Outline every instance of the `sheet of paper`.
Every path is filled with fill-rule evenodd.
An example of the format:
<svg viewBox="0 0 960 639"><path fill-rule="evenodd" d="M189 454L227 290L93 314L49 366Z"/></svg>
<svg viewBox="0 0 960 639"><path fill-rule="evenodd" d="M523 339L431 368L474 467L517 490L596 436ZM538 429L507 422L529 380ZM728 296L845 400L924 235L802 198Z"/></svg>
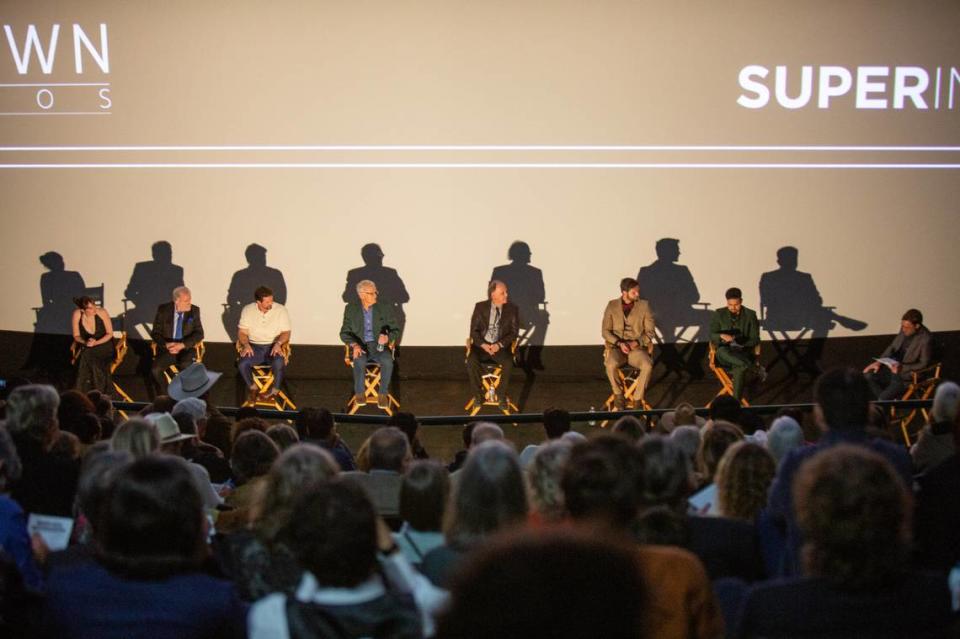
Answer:
<svg viewBox="0 0 960 639"><path fill-rule="evenodd" d="M35 533L39 534L52 552L66 549L69 543L74 521L70 518L38 514L29 514L27 525L28 532L31 536Z"/></svg>

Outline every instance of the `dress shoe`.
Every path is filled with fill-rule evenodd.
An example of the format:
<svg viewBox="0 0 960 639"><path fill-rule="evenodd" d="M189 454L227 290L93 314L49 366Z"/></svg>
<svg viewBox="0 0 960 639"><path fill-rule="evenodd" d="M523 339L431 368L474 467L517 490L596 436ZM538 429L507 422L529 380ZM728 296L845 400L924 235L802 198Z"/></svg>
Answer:
<svg viewBox="0 0 960 639"><path fill-rule="evenodd" d="M390 408L390 400L388 394L381 393L378 397L378 408L386 410Z"/></svg>
<svg viewBox="0 0 960 639"><path fill-rule="evenodd" d="M614 395L613 406L614 411L621 411L625 410L625 400L623 395L619 394Z"/></svg>
<svg viewBox="0 0 960 639"><path fill-rule="evenodd" d="M366 399L364 393L358 393L354 395L354 402L356 406L361 407L366 405Z"/></svg>
<svg viewBox="0 0 960 639"><path fill-rule="evenodd" d="M246 403L250 405L255 404L258 398L259 394L259 387L253 386L248 389Z"/></svg>

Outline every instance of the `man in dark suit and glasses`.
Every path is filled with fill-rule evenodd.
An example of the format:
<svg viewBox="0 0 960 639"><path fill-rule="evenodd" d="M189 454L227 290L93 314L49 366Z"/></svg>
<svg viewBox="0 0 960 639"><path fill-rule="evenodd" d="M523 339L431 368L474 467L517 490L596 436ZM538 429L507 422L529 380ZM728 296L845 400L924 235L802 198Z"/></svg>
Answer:
<svg viewBox="0 0 960 639"><path fill-rule="evenodd" d="M472 342L466 365L474 398L477 404L482 404L484 400L484 389L482 383L482 363L493 362L502 366L502 375L498 393L500 409L505 409L507 405L507 393L513 366L512 344L518 335L519 315L517 306L509 302L507 286L502 281L492 280L488 286L488 299L476 304L471 318L470 335Z"/></svg>
<svg viewBox="0 0 960 639"><path fill-rule="evenodd" d="M174 363L181 371L197 359L196 345L205 337L198 306L192 305L192 298L190 289L184 286L179 286L172 291L172 301L162 304L158 307L151 334L157 348L151 370L153 378L160 389L165 389L164 371Z"/></svg>

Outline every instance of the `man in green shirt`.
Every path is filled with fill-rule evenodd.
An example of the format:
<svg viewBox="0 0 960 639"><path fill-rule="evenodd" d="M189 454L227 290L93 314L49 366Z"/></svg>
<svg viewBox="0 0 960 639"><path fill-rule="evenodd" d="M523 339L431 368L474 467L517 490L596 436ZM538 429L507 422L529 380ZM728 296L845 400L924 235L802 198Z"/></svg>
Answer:
<svg viewBox="0 0 960 639"><path fill-rule="evenodd" d="M726 306L715 311L710 323L710 340L716 347L716 363L729 371L733 384L733 394L736 399L740 400L746 375L749 371L757 374L761 379L765 378L765 372L755 361L753 353L755 347L760 343L758 319L756 313L742 305L742 291L734 286L725 292Z"/></svg>

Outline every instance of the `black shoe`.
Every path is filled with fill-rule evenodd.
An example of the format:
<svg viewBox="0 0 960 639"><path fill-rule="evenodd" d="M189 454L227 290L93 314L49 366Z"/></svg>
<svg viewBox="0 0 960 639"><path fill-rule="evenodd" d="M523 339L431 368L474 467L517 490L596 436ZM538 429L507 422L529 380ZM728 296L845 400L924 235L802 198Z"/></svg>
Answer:
<svg viewBox="0 0 960 639"><path fill-rule="evenodd" d="M505 412L509 412L510 410L509 404L507 399L500 399L498 402L498 409Z"/></svg>
<svg viewBox="0 0 960 639"><path fill-rule="evenodd" d="M613 406L613 411L621 411L625 410L625 400L623 395L614 395Z"/></svg>

